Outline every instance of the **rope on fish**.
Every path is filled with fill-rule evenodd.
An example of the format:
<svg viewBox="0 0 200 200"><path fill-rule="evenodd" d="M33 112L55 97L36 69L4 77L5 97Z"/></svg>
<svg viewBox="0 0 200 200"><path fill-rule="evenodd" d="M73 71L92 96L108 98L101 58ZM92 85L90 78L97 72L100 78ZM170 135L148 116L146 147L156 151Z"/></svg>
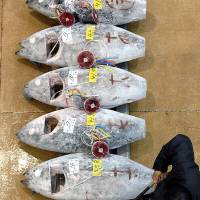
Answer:
<svg viewBox="0 0 200 200"><path fill-rule="evenodd" d="M103 128L99 126L94 127L96 128L91 129L90 133L88 133L88 130L84 131L81 136L81 140L83 143L84 144L89 147L93 147L92 146L95 141L104 141L110 138L111 137L111 133L110 133ZM88 142L87 140L88 138Z"/></svg>
<svg viewBox="0 0 200 200"><path fill-rule="evenodd" d="M98 65L98 64L102 65L113 66L117 63L112 59L117 59L117 57L108 57L106 58L98 59L94 62Z"/></svg>

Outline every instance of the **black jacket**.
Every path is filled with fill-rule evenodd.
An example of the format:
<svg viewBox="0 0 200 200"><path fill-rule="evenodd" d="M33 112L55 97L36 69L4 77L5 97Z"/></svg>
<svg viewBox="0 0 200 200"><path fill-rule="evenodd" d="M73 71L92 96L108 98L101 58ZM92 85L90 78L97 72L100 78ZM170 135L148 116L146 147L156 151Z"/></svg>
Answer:
<svg viewBox="0 0 200 200"><path fill-rule="evenodd" d="M164 189L166 192L167 183L168 185L172 183L179 185L183 187L189 191L192 197L192 200L200 200L200 174L198 165L195 163L194 156L193 148L192 144L190 140L187 136L181 135L177 135L177 136L170 141L170 142L165 145L164 145L156 159L153 167L154 169L155 170L163 172L167 172L169 166L172 165L172 170L169 174L167 178L162 182L158 186L154 194L159 193L163 193Z"/></svg>

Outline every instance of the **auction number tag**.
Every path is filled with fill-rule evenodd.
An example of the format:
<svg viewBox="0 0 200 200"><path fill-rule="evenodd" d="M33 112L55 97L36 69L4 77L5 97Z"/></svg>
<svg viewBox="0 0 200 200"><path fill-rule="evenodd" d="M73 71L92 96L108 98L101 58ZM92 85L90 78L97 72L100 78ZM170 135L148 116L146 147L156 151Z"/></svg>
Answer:
<svg viewBox="0 0 200 200"><path fill-rule="evenodd" d="M102 0L94 0L94 4L93 2L94 6L94 8L95 10L99 10L103 8L103 5Z"/></svg>
<svg viewBox="0 0 200 200"><path fill-rule="evenodd" d="M72 32L71 27L67 28L63 28L62 31L62 41L65 43L71 43L73 39L72 36Z"/></svg>
<svg viewBox="0 0 200 200"><path fill-rule="evenodd" d="M96 83L97 79L97 68L90 68L89 73L89 82L92 83Z"/></svg>
<svg viewBox="0 0 200 200"><path fill-rule="evenodd" d="M94 40L95 26L93 25L91 25L87 27L86 32L86 40Z"/></svg>
<svg viewBox="0 0 200 200"><path fill-rule="evenodd" d="M68 85L71 86L77 85L78 79L78 71L76 70L72 71L69 71L68 78Z"/></svg>
<svg viewBox="0 0 200 200"><path fill-rule="evenodd" d="M96 114L95 113L87 115L87 126L95 126L95 120Z"/></svg>
<svg viewBox="0 0 200 200"><path fill-rule="evenodd" d="M76 122L76 119L74 118L67 118L64 123L64 127L63 131L66 133L73 133L74 131L75 126Z"/></svg>
<svg viewBox="0 0 200 200"><path fill-rule="evenodd" d="M93 160L93 170L92 175L95 176L102 176L102 160L98 159L94 159L96 160Z"/></svg>
<svg viewBox="0 0 200 200"><path fill-rule="evenodd" d="M71 159L70 161L69 159L69 174L74 174L79 173L79 160L75 159Z"/></svg>

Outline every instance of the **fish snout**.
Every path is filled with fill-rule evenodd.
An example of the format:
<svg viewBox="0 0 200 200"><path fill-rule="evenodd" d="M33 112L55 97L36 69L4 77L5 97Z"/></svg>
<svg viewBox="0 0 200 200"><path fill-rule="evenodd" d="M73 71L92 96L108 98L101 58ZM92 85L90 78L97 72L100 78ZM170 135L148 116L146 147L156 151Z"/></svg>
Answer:
<svg viewBox="0 0 200 200"><path fill-rule="evenodd" d="M26 84L24 87L23 93L24 97L28 100L31 100L32 98L31 94L30 93L30 89L29 84Z"/></svg>
<svg viewBox="0 0 200 200"><path fill-rule="evenodd" d="M17 132L16 135L17 139L19 139L20 141L21 137L21 132Z"/></svg>
<svg viewBox="0 0 200 200"><path fill-rule="evenodd" d="M23 174L23 176L28 176L29 174L28 170L27 172L26 170Z"/></svg>
<svg viewBox="0 0 200 200"><path fill-rule="evenodd" d="M21 130L16 133L16 136L18 140L23 142L26 141L27 134L26 131L26 127L23 127Z"/></svg>
<svg viewBox="0 0 200 200"><path fill-rule="evenodd" d="M26 187L28 187L29 181L27 178L23 180L21 180L21 183Z"/></svg>
<svg viewBox="0 0 200 200"><path fill-rule="evenodd" d="M22 47L21 49L15 52L15 55L26 58L27 56L26 57L26 52L25 48Z"/></svg>
<svg viewBox="0 0 200 200"><path fill-rule="evenodd" d="M26 0L26 4L28 4L33 1L31 0Z"/></svg>
<svg viewBox="0 0 200 200"><path fill-rule="evenodd" d="M26 4L30 5L38 2L35 1L37 0L26 0L26 2L25 0Z"/></svg>

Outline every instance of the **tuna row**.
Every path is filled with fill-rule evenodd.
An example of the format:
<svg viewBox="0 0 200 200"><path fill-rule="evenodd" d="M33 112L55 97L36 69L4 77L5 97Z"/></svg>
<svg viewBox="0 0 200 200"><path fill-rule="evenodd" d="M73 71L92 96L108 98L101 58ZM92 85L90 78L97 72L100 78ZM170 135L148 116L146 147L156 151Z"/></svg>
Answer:
<svg viewBox="0 0 200 200"><path fill-rule="evenodd" d="M145 124L144 120L128 115L105 109L106 108L112 108L144 98L146 95L146 80L125 70L114 67L102 66L96 68L88 69L80 69L79 67L63 68L49 72L38 77L28 83L25 87L25 94L29 99L33 98L47 104L59 107L65 107L66 109L59 110L36 119L25 126L17 136L22 141L33 146L43 149L65 153L87 152L91 150L95 157L106 157L111 149L117 148L145 137ZM96 73L94 77L90 77L91 71Z"/></svg>
<svg viewBox="0 0 200 200"><path fill-rule="evenodd" d="M29 82L25 88L25 95L29 98L33 98L47 104L66 108L42 116L25 125L18 133L17 136L22 142L35 147L46 150L72 154L42 163L25 174L26 179L22 181L25 186L36 192L53 199L63 200L98 199L119 200L135 198L138 194L150 184L152 180L152 170L121 156L117 156L110 154L110 150L114 149L144 138L146 131L145 120L125 114L106 109L104 108L112 108L122 104L129 103L146 97L146 80L134 74L122 69L105 65L100 65L96 68L84 69L77 67L67 67L52 71L42 75Z"/></svg>
<svg viewBox="0 0 200 200"><path fill-rule="evenodd" d="M152 182L152 170L121 156L109 154L111 150L144 138L146 131L145 120L108 109L139 100L146 97L147 85L145 79L122 69L116 67L114 65L145 56L145 39L124 29L115 26L143 19L146 15L146 0L27 0L27 4L32 8L49 17L58 19L62 25L49 28L34 34L21 42L21 49L16 54L38 64L40 63L61 68L42 75L29 82L24 89L24 95L29 99L34 99L53 106L64 108L37 118L25 125L17 134L18 139L25 143L34 147L46 150L69 154L43 163L25 173L25 179L21 182L33 191L50 198L60 200L96 199L101 200L118 200L133 199Z"/></svg>

